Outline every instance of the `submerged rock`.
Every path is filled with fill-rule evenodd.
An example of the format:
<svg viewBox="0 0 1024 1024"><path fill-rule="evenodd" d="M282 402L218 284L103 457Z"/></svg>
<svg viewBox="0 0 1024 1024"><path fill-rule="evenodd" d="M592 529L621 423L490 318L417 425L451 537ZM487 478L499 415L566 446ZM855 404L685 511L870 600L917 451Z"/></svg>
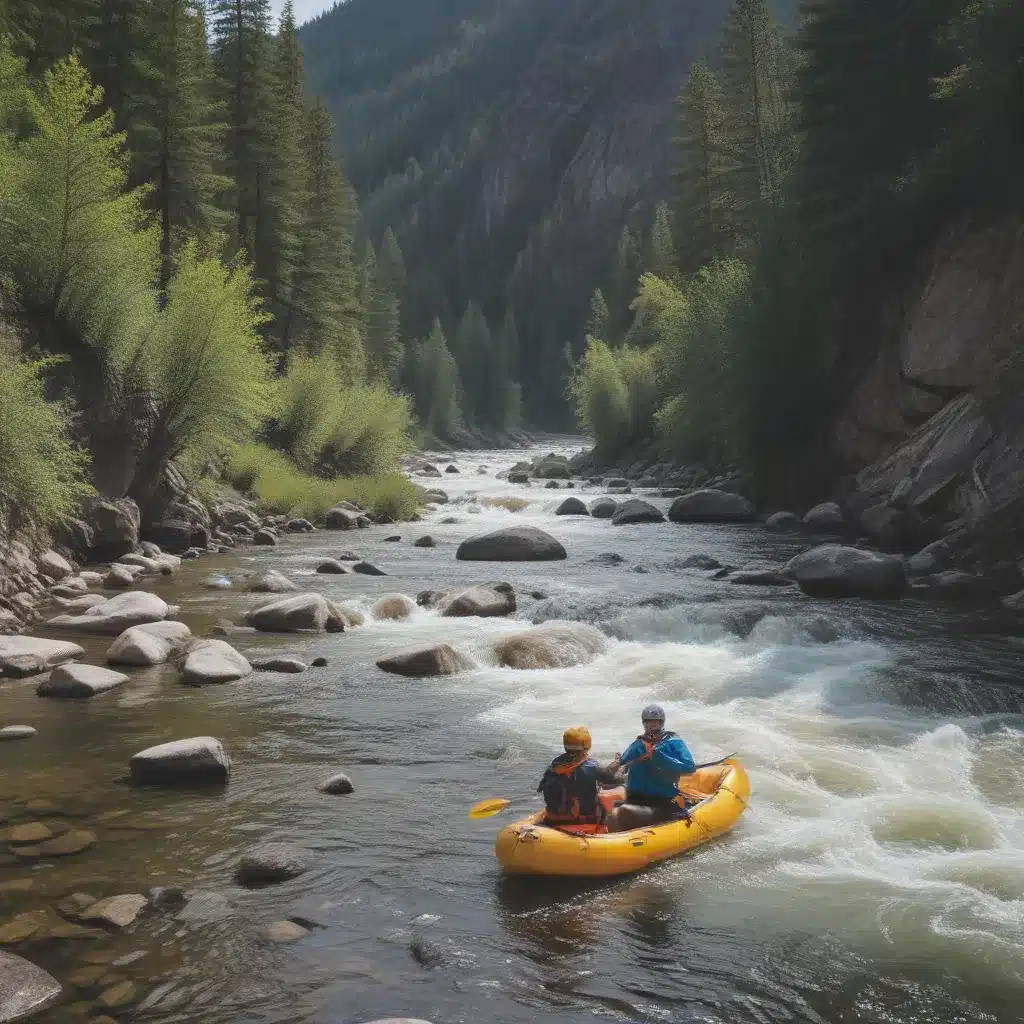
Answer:
<svg viewBox="0 0 1024 1024"><path fill-rule="evenodd" d="M308 670L308 666L303 662L297 659L281 657L251 661L252 668L257 671L299 674Z"/></svg>
<svg viewBox="0 0 1024 1024"><path fill-rule="evenodd" d="M38 685L36 692L39 696L57 698L91 698L115 688L130 680L128 676L102 667L75 663L60 666L52 671L49 677Z"/></svg>
<svg viewBox="0 0 1024 1024"><path fill-rule="evenodd" d="M242 855L237 870L237 878L243 885L256 885L271 884L286 881L304 874L311 868L315 858L311 851L290 843L276 842L264 842L252 847Z"/></svg>
<svg viewBox="0 0 1024 1024"><path fill-rule="evenodd" d="M275 943L282 944L298 941L310 934L309 930L290 920L280 920L267 926L264 933L269 940Z"/></svg>
<svg viewBox="0 0 1024 1024"><path fill-rule="evenodd" d="M342 575L350 573L350 569L339 561L330 559L319 564L316 569L317 574L327 574Z"/></svg>
<svg viewBox="0 0 1024 1024"><path fill-rule="evenodd" d="M141 894L123 894L95 901L79 914L79 920L106 923L122 929L127 927L135 921L147 906L147 898Z"/></svg>
<svg viewBox="0 0 1024 1024"><path fill-rule="evenodd" d="M228 782L231 769L231 760L220 741L209 735L173 741L148 748L132 756L130 763L132 781L145 784L180 783Z"/></svg>
<svg viewBox="0 0 1024 1024"><path fill-rule="evenodd" d="M473 663L462 654L448 644L437 644L407 649L379 659L376 663L378 668L386 672L410 677L421 678L456 674L473 668Z"/></svg>
<svg viewBox="0 0 1024 1024"><path fill-rule="evenodd" d="M320 783L317 787L318 791L330 795L347 795L354 792L353 784L349 776L344 773L338 773Z"/></svg>
<svg viewBox="0 0 1024 1024"><path fill-rule="evenodd" d="M12 1024L46 1010L58 1000L62 991L60 983L45 971L19 956L0 950L0 1024Z"/></svg>
<svg viewBox="0 0 1024 1024"><path fill-rule="evenodd" d="M544 669L569 667L587 663L607 651L608 641L604 634L595 627L585 623L548 622L529 630L514 634L495 643L492 647L502 666L519 669Z"/></svg>
<svg viewBox="0 0 1024 1024"><path fill-rule="evenodd" d="M902 560L898 557L841 545L825 544L798 555L787 563L784 572L795 580L803 592L812 596L828 598L858 597L873 598L897 598L903 595L908 584Z"/></svg>
<svg viewBox="0 0 1024 1024"><path fill-rule="evenodd" d="M535 527L510 527L468 539L459 546L456 557L460 560L509 561L537 561L560 560L567 558L566 551L562 544L549 534Z"/></svg>

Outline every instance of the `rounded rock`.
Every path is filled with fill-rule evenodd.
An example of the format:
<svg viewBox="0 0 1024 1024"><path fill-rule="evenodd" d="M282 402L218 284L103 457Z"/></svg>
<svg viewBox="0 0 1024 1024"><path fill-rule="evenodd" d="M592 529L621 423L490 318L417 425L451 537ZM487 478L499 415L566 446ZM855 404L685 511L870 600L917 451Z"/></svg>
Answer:
<svg viewBox="0 0 1024 1024"><path fill-rule="evenodd" d="M13 725L0 728L0 742L31 738L37 736L37 730L31 726L23 725Z"/></svg>
<svg viewBox="0 0 1024 1024"><path fill-rule="evenodd" d="M332 795L347 795L354 792L353 784L349 776L344 773L338 773L318 784L317 789L322 793Z"/></svg>
<svg viewBox="0 0 1024 1024"><path fill-rule="evenodd" d="M293 844L278 842L265 842L252 847L242 855L237 870L238 880L243 884L252 886L278 883L298 877L308 871L312 866L314 859L312 852Z"/></svg>

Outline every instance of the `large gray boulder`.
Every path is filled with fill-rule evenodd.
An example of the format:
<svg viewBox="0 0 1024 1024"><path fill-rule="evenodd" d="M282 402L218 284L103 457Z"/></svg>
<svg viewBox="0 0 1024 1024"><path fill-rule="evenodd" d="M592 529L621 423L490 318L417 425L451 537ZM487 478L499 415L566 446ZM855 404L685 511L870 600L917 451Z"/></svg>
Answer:
<svg viewBox="0 0 1024 1024"><path fill-rule="evenodd" d="M652 523L660 523L665 522L665 516L659 509L647 502L636 498L625 500L619 505L611 519L612 525L622 525Z"/></svg>
<svg viewBox="0 0 1024 1024"><path fill-rule="evenodd" d="M119 595L91 608L79 615L60 615L48 621L51 628L72 630L116 636L132 626L166 619L170 613L169 605L156 595L145 591L133 591Z"/></svg>
<svg viewBox="0 0 1024 1024"><path fill-rule="evenodd" d="M148 748L133 755L130 762L130 770L133 781L144 784L161 784L219 782L228 782L231 769L231 760L220 741L209 735L168 742Z"/></svg>
<svg viewBox="0 0 1024 1024"><path fill-rule="evenodd" d="M510 584L500 583L474 586L461 591L446 595L439 603L443 617L500 617L514 613L517 607L514 590Z"/></svg>
<svg viewBox="0 0 1024 1024"><path fill-rule="evenodd" d="M345 622L337 616L336 610L322 595L315 593L303 593L273 601L254 610L245 617L248 625L265 632L331 631L344 632Z"/></svg>
<svg viewBox="0 0 1024 1024"><path fill-rule="evenodd" d="M244 885L263 885L286 881L304 874L311 868L315 859L314 854L308 850L290 843L276 842L263 842L249 849L242 856L237 869L237 878Z"/></svg>
<svg viewBox="0 0 1024 1024"><path fill-rule="evenodd" d="M249 580L246 587L249 592L285 593L298 592L302 589L276 570L268 570Z"/></svg>
<svg viewBox="0 0 1024 1024"><path fill-rule="evenodd" d="M225 641L214 639L196 641L189 649L182 669L183 681L190 685L200 685L224 683L244 678L253 672L249 661Z"/></svg>
<svg viewBox="0 0 1024 1024"><path fill-rule="evenodd" d="M143 667L166 663L175 648L191 639L191 632L187 624L171 620L139 625L124 631L107 650L106 659L109 664Z"/></svg>
<svg viewBox="0 0 1024 1024"><path fill-rule="evenodd" d="M128 681L129 676L102 667L76 663L58 666L50 673L49 677L38 685L36 692L39 696L58 698L90 698L111 690Z"/></svg>
<svg viewBox="0 0 1024 1024"><path fill-rule="evenodd" d="M787 563L784 572L795 580L803 592L811 596L827 598L861 597L868 598L897 598L903 595L908 584L902 560L898 557L873 551L826 543L796 556Z"/></svg>
<svg viewBox="0 0 1024 1024"><path fill-rule="evenodd" d="M74 574L74 567L63 556L52 550L46 550L36 560L36 564L39 571L54 580L59 581Z"/></svg>
<svg viewBox="0 0 1024 1024"><path fill-rule="evenodd" d="M755 518L755 507L744 497L730 492L709 488L691 492L676 498L669 510L669 519L674 522L683 523L697 522L714 523L747 522Z"/></svg>
<svg viewBox="0 0 1024 1024"><path fill-rule="evenodd" d="M845 518L839 505L834 502L824 502L810 509L804 516L802 521L805 528L813 532L826 533L842 533L845 527Z"/></svg>
<svg viewBox="0 0 1024 1024"><path fill-rule="evenodd" d="M348 530L357 529L359 516L358 512L351 511L348 509L339 506L331 509L327 513L324 520L324 525L327 529L338 530Z"/></svg>
<svg viewBox="0 0 1024 1024"><path fill-rule="evenodd" d="M617 503L614 499L607 497L600 497L591 502L589 509L589 513L593 518L602 519L611 519L614 515L618 507Z"/></svg>
<svg viewBox="0 0 1024 1024"><path fill-rule="evenodd" d="M26 1019L49 1008L58 1000L63 986L45 971L19 956L5 951L0 951L0 1024L12 1024Z"/></svg>
<svg viewBox="0 0 1024 1024"><path fill-rule="evenodd" d="M43 672L77 658L84 656L85 652L81 646L70 642L25 636L0 636L0 677L14 677L18 678Z"/></svg>
<svg viewBox="0 0 1024 1024"><path fill-rule="evenodd" d="M529 630L513 634L495 643L493 649L501 666L525 670L536 669L564 668L587 663L605 652L608 646L608 640L600 630L586 623L563 622L547 622Z"/></svg>
<svg viewBox="0 0 1024 1024"><path fill-rule="evenodd" d="M569 497L561 503L555 513L557 516L576 515L581 515L585 516L590 515L586 506L580 499L574 497Z"/></svg>
<svg viewBox="0 0 1024 1024"><path fill-rule="evenodd" d="M800 519L794 513L787 511L780 511L768 517L765 523L765 527L770 530L778 531L797 530L800 526Z"/></svg>
<svg viewBox="0 0 1024 1024"><path fill-rule="evenodd" d="M378 668L386 672L412 677L431 677L449 675L472 669L474 663L448 644L436 644L407 649L378 659L376 663Z"/></svg>
<svg viewBox="0 0 1024 1024"><path fill-rule="evenodd" d="M559 560L567 558L566 549L554 537L535 527L511 527L470 538L460 544L455 557L460 560L503 561L538 561Z"/></svg>
<svg viewBox="0 0 1024 1024"><path fill-rule="evenodd" d="M556 480L568 480L571 476L568 460L561 456L549 455L541 458L535 463L532 470L534 477L539 479Z"/></svg>

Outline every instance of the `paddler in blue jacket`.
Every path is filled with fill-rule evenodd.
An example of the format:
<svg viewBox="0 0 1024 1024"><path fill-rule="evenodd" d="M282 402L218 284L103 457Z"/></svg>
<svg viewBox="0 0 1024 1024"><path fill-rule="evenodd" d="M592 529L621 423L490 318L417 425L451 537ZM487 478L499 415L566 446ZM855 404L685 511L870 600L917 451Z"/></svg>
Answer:
<svg viewBox="0 0 1024 1024"><path fill-rule="evenodd" d="M685 805L677 786L678 778L695 772L695 763L683 740L676 734L665 729L665 711L658 705L651 704L642 710L644 733L608 766L608 770L627 769L626 800L608 814L607 825L610 832L624 831L661 823L685 816Z"/></svg>

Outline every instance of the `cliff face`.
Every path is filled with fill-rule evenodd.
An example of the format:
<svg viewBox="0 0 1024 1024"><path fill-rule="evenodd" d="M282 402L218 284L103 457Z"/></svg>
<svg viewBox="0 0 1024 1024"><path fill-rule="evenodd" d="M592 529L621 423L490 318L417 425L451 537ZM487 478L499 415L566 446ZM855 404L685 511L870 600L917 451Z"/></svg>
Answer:
<svg viewBox="0 0 1024 1024"><path fill-rule="evenodd" d="M995 224L962 221L949 229L922 259L915 284L894 308L902 307L889 340L852 390L835 423L833 441L838 454L857 474L845 497L852 518L874 508L867 521L899 522L916 542L954 534L958 547L972 552L1004 545L1003 554L1017 554L1016 530L1008 530L1010 522L1024 519L1024 381L1020 357L1024 350L1024 221L1012 218ZM889 509L893 514L879 518L879 509Z"/></svg>

